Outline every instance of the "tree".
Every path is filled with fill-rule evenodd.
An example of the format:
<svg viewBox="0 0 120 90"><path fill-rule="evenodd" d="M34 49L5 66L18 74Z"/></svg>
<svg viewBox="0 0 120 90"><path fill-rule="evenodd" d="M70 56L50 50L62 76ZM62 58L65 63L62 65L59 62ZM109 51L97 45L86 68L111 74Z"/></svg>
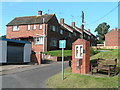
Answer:
<svg viewBox="0 0 120 90"><path fill-rule="evenodd" d="M110 25L106 25L108 24L106 22L102 22L104 23L99 24L97 28L96 27L95 32L97 32L97 35L96 36L98 37L99 41L104 41L105 39L105 34L108 33L109 27L110 29Z"/></svg>
<svg viewBox="0 0 120 90"><path fill-rule="evenodd" d="M6 38L6 35L2 35L4 36L0 36L0 38Z"/></svg>

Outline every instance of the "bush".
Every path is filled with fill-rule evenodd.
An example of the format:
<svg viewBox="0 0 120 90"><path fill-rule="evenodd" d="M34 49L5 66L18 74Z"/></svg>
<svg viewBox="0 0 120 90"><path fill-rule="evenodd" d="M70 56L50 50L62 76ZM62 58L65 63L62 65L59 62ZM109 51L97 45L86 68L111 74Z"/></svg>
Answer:
<svg viewBox="0 0 120 90"><path fill-rule="evenodd" d="M90 56L94 55L95 53L93 48L90 48Z"/></svg>
<svg viewBox="0 0 120 90"><path fill-rule="evenodd" d="M97 44L104 44L104 41L97 41Z"/></svg>
<svg viewBox="0 0 120 90"><path fill-rule="evenodd" d="M92 48L90 48L90 56L92 56L100 52L101 51L94 51L94 49Z"/></svg>

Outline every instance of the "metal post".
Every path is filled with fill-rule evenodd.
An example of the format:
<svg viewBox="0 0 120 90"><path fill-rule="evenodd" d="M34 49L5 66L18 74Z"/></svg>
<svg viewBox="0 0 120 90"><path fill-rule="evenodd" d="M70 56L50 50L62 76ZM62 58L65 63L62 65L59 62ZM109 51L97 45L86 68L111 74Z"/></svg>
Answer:
<svg viewBox="0 0 120 90"><path fill-rule="evenodd" d="M84 39L84 12L82 10L82 37L80 38Z"/></svg>
<svg viewBox="0 0 120 90"><path fill-rule="evenodd" d="M62 48L62 80L64 80L64 48Z"/></svg>

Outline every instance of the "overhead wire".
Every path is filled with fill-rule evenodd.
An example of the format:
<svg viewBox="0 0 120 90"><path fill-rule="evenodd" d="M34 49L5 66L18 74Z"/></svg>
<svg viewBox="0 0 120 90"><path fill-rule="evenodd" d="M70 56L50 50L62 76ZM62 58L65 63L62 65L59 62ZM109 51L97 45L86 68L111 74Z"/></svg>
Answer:
<svg viewBox="0 0 120 90"><path fill-rule="evenodd" d="M120 6L120 4L118 4L118 5L107 13L105 15L98 19L88 24L85 25L87 26L93 24L104 18L114 11L114 10Z"/></svg>

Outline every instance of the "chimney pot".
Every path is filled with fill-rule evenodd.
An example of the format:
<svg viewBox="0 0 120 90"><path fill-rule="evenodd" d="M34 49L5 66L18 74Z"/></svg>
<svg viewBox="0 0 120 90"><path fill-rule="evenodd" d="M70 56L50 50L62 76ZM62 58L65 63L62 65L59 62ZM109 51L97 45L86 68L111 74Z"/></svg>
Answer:
<svg viewBox="0 0 120 90"><path fill-rule="evenodd" d="M60 24L64 24L64 18L61 18L60 20Z"/></svg>
<svg viewBox="0 0 120 90"><path fill-rule="evenodd" d="M75 27L75 22L72 22L72 27Z"/></svg>
<svg viewBox="0 0 120 90"><path fill-rule="evenodd" d="M38 11L38 15L42 15L42 11Z"/></svg>

